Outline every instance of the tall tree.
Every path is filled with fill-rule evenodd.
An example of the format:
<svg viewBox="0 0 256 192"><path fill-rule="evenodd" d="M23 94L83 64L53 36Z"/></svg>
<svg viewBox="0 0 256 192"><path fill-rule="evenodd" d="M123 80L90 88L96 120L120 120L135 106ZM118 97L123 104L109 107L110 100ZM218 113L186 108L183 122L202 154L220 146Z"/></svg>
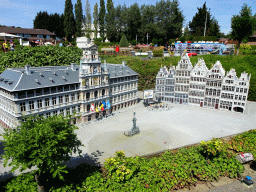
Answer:
<svg viewBox="0 0 256 192"><path fill-rule="evenodd" d="M164 43L170 39L173 38L181 36L182 32L181 30L183 25L184 17L182 13L179 8L179 4L177 0L173 0L172 2L169 0L166 1L162 0L161 1L156 3L156 7L157 13L156 22L160 24L159 25L158 33L162 38L165 42Z"/></svg>
<svg viewBox="0 0 256 192"><path fill-rule="evenodd" d="M86 0L86 4L85 8L86 12L86 35L89 39L90 38L91 30L92 32L91 27L91 13L89 0Z"/></svg>
<svg viewBox="0 0 256 192"><path fill-rule="evenodd" d="M115 21L116 27L115 25L116 33L116 37L115 42L119 42L121 38L123 29L121 14L122 14L122 7L120 4L114 8L115 10Z"/></svg>
<svg viewBox="0 0 256 192"><path fill-rule="evenodd" d="M75 13L76 29L76 37L81 37L82 35L82 28L83 16L82 5L81 0L77 0L77 4L75 4Z"/></svg>
<svg viewBox="0 0 256 192"><path fill-rule="evenodd" d="M234 15L231 19L231 26L232 30L231 34L232 38L237 40L238 41L237 56L239 53L239 48L241 43L243 39L248 37L252 35L255 30L256 26L256 21L255 17L252 16L251 7L248 7L247 4L244 4L240 12L240 15Z"/></svg>
<svg viewBox="0 0 256 192"><path fill-rule="evenodd" d="M65 35L68 41L72 41L72 35L74 35L75 31L75 21L73 11L73 6L71 0L67 0L65 1L64 18L64 24L65 28L64 26Z"/></svg>
<svg viewBox="0 0 256 192"><path fill-rule="evenodd" d="M219 27L218 22L216 22L216 20L211 18L211 16L210 11L207 11L206 3L205 1L202 8L196 8L199 10L193 18L191 22L189 22L189 27L191 30L191 34L195 36L202 36L204 35L205 25L205 20L206 22L206 29L211 34L207 34L207 31L205 35L207 36L211 35L212 36L217 36ZM214 30L209 30L207 29L214 28L216 29ZM206 19L207 16L207 21Z"/></svg>
<svg viewBox="0 0 256 192"><path fill-rule="evenodd" d="M100 0L100 8L99 15L99 19L100 35L102 39L103 37L103 41L105 41L105 37L104 39L105 35L105 14L106 10L105 9L105 5L104 0Z"/></svg>
<svg viewBox="0 0 256 192"><path fill-rule="evenodd" d="M128 40L132 40L136 38L136 34L138 34L139 30L141 27L141 16L140 9L138 5L138 3L135 3L129 7L128 12L128 21L127 38Z"/></svg>
<svg viewBox="0 0 256 192"><path fill-rule="evenodd" d="M112 0L107 0L107 6L106 23L106 33L107 39L111 41L111 42L115 41L117 33L116 31L115 20L115 11L114 6Z"/></svg>
<svg viewBox="0 0 256 192"><path fill-rule="evenodd" d="M98 27L99 19L98 8L98 4L96 3L94 7L93 17L94 21L93 20L94 26L94 37L97 38L98 32Z"/></svg>
<svg viewBox="0 0 256 192"><path fill-rule="evenodd" d="M140 40L144 39L143 40L144 44L146 39L145 36L148 32L150 34L149 41L151 43L153 38L159 39L157 31L158 28L157 25L155 18L156 18L156 9L154 5L145 5L145 4L141 6L141 24L141 28L139 31L139 35L138 35Z"/></svg>
<svg viewBox="0 0 256 192"><path fill-rule="evenodd" d="M48 13L46 12L48 11L42 12L40 10L39 14L38 12L33 22L35 30L36 29L48 29L49 21L49 17L50 17Z"/></svg>
<svg viewBox="0 0 256 192"><path fill-rule="evenodd" d="M39 191L44 191L43 187L46 183L48 179L58 177L62 180L64 179L61 173L68 173L66 169L66 165L62 164L63 161L66 162L70 161L72 153L78 151L81 158L81 151L79 147L84 145L78 140L74 130L78 129L75 125L71 124L71 116L63 117L62 115L50 117L46 119L38 116L31 116L27 117L26 122L21 122L21 126L17 127L20 129L19 134L16 129L14 130L8 131L0 135L4 137L5 154L1 156L4 158L4 168L7 164L9 159L13 161L7 166L13 166L10 172L13 172L21 166L20 171L22 171L37 165L38 170L35 176L38 186ZM52 181L48 181L49 184Z"/></svg>

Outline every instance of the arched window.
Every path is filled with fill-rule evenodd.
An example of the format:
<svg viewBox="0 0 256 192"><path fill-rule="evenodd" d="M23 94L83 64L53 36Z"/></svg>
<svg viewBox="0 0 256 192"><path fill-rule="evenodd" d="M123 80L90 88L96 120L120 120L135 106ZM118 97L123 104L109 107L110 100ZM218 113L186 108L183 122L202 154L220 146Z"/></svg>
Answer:
<svg viewBox="0 0 256 192"><path fill-rule="evenodd" d="M90 105L87 105L87 112L90 112Z"/></svg>
<svg viewBox="0 0 256 192"><path fill-rule="evenodd" d="M98 91L95 91L94 94L95 99L98 95Z"/></svg>
<svg viewBox="0 0 256 192"><path fill-rule="evenodd" d="M102 92L102 96L106 95L105 94L105 89L103 89Z"/></svg>
<svg viewBox="0 0 256 192"><path fill-rule="evenodd" d="M89 100L90 98L90 93L88 91L86 94L86 100Z"/></svg>

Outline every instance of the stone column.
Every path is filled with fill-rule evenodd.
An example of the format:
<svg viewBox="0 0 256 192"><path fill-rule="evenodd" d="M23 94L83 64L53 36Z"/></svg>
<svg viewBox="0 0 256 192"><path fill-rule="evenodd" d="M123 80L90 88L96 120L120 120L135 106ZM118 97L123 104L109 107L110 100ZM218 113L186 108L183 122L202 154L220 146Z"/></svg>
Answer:
<svg viewBox="0 0 256 192"><path fill-rule="evenodd" d="M25 103L26 109L27 114L30 114L29 101L27 100L25 101L26 105Z"/></svg>
<svg viewBox="0 0 256 192"><path fill-rule="evenodd" d="M53 109L52 101L52 97L51 96L49 100L50 104L49 102L50 109Z"/></svg>
<svg viewBox="0 0 256 192"><path fill-rule="evenodd" d="M37 98L34 102L35 113L36 112L40 111L39 110L38 107Z"/></svg>
<svg viewBox="0 0 256 192"><path fill-rule="evenodd" d="M42 107L44 111L46 107L45 104L45 98L42 98Z"/></svg>
<svg viewBox="0 0 256 192"><path fill-rule="evenodd" d="M71 94L69 94L69 103L73 103L71 99Z"/></svg>
<svg viewBox="0 0 256 192"><path fill-rule="evenodd" d="M60 95L56 96L56 102L58 108L60 106L59 101L59 96Z"/></svg>

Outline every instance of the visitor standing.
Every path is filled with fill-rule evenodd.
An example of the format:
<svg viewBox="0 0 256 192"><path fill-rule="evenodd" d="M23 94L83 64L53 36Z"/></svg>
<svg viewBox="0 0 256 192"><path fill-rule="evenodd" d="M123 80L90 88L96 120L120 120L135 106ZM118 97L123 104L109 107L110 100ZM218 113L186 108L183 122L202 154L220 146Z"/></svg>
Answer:
<svg viewBox="0 0 256 192"><path fill-rule="evenodd" d="M230 51L227 51L226 44L227 46L228 41L225 41L224 44L222 43L219 49L219 55L225 55L230 53Z"/></svg>
<svg viewBox="0 0 256 192"><path fill-rule="evenodd" d="M8 50L8 45L6 39L5 42L3 43L3 47L5 54Z"/></svg>
<svg viewBox="0 0 256 192"><path fill-rule="evenodd" d="M10 47L11 51L14 51L14 47L13 42L14 41L10 40Z"/></svg>

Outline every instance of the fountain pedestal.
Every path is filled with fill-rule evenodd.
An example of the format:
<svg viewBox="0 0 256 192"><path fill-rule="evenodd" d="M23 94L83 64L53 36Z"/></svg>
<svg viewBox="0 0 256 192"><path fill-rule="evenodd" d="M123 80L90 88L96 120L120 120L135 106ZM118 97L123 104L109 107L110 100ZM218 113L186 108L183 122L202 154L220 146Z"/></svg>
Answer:
<svg viewBox="0 0 256 192"><path fill-rule="evenodd" d="M132 131L124 132L125 137L126 136L132 136L137 134L141 132L140 131L138 127L136 125L136 120L137 120L135 116L136 113L134 111L134 117L132 121L133 121L133 128L130 130Z"/></svg>

